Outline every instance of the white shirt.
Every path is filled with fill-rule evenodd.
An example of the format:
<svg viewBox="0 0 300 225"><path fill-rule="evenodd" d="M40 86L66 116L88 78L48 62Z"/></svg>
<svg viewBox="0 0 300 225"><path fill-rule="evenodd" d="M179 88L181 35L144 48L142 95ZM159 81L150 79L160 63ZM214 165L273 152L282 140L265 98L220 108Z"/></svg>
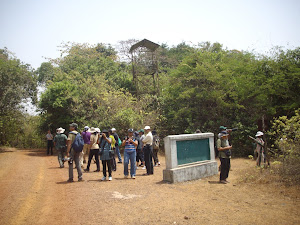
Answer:
<svg viewBox="0 0 300 225"><path fill-rule="evenodd" d="M142 141L146 146L148 144L152 146L153 138L151 131L149 132L148 133Z"/></svg>

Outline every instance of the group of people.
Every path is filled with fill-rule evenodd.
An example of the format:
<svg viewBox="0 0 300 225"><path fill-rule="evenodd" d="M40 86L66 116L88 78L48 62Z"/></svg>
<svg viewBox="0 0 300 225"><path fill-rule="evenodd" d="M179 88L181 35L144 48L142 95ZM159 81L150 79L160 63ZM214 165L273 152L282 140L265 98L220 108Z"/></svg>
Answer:
<svg viewBox="0 0 300 225"><path fill-rule="evenodd" d="M229 173L231 165L230 166L231 153L232 145L230 145L229 141L230 133L234 130L232 129L227 129L227 127L221 126L218 128L220 129L220 133L218 134L217 145L218 153L221 164L220 167L220 183L226 184L230 182L227 180ZM257 157L257 158L256 162L257 166L261 166L261 164L265 162L265 154L264 147L263 132L259 131L256 134L255 145L256 145L254 153Z"/></svg>
<svg viewBox="0 0 300 225"><path fill-rule="evenodd" d="M130 177L135 180L136 176L136 170L138 165L147 171L144 175L152 175L154 171L153 167L161 165L158 159L159 139L155 130L151 131L150 126L145 126L145 128L135 132L132 128L128 129L127 135L122 141L117 133L115 128L104 130L101 132L99 128L85 126L82 133L77 132L78 126L75 122L70 125L70 130L68 137L64 134L65 130L61 127L57 129L55 137L52 136L52 141L58 153L58 159L60 167L63 168L66 161L68 161L69 167L69 177L68 182L73 182L73 161L78 173L78 181L82 181L82 169L84 168L84 164L88 163L84 171L89 173L92 160L94 158L97 168L94 172L100 172L100 166L99 157L102 162L103 168L103 176L101 180L104 181L107 179L107 171L108 173L108 180L112 181L112 171L116 171L117 167L115 157L116 155L120 164L124 163L124 178L128 178L129 174L128 169L130 162ZM119 150L122 145L124 148L124 159L123 161ZM82 147L78 147L82 141ZM48 132L47 139L49 135L52 132ZM49 154L49 148L46 152ZM86 160L88 155L88 160Z"/></svg>

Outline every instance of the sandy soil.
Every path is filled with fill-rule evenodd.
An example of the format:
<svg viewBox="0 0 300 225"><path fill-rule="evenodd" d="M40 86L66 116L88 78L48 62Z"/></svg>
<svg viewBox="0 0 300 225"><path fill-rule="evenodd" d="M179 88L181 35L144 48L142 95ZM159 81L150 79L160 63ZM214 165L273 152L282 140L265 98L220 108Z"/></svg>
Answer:
<svg viewBox="0 0 300 225"><path fill-rule="evenodd" d="M45 150L18 150L10 148L0 150L0 224L118 224L300 224L300 215L299 211L300 201L299 192L292 192L286 187L272 184L264 185L245 184L240 181L249 169L255 166L255 162L245 159L232 159L232 170L229 176L230 184L218 184L218 175L200 180L176 184L170 184L162 181L162 172L165 167L164 158L160 155L161 167L155 167L154 176L141 176L146 171L138 168L136 180L123 178L123 165L118 164L117 172L113 172L113 181L107 181L101 182L102 173L84 173L84 182L76 182L77 171L74 169L75 183L67 183L68 175L68 168L59 169L56 156L45 156ZM91 172L97 167L92 163Z"/></svg>

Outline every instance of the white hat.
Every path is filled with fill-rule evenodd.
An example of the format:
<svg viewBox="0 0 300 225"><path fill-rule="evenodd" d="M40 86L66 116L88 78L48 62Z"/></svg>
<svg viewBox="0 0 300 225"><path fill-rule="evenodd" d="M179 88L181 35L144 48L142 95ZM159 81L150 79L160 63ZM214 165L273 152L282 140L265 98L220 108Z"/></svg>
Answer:
<svg viewBox="0 0 300 225"><path fill-rule="evenodd" d="M87 130L90 128L87 126L85 126L84 129Z"/></svg>
<svg viewBox="0 0 300 225"><path fill-rule="evenodd" d="M260 131L259 130L255 136L257 137L262 136L264 135L264 133Z"/></svg>
<svg viewBox="0 0 300 225"><path fill-rule="evenodd" d="M114 128L111 129L112 133L113 132L117 130Z"/></svg>
<svg viewBox="0 0 300 225"><path fill-rule="evenodd" d="M100 128L95 128L96 132L100 133L101 132Z"/></svg>
<svg viewBox="0 0 300 225"><path fill-rule="evenodd" d="M61 134L64 133L65 129L64 129L61 127L57 129L57 133Z"/></svg>
<svg viewBox="0 0 300 225"><path fill-rule="evenodd" d="M145 126L144 130L150 130L150 126Z"/></svg>
<svg viewBox="0 0 300 225"><path fill-rule="evenodd" d="M98 131L93 127L91 127L89 131L90 133L94 133Z"/></svg>

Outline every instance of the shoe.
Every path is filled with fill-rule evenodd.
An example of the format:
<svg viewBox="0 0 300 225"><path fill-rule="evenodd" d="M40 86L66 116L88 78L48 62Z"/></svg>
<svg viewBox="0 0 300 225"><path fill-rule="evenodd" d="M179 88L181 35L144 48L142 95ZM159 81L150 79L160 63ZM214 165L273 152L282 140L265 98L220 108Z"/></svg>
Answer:
<svg viewBox="0 0 300 225"><path fill-rule="evenodd" d="M155 164L154 167L157 167L159 165Z"/></svg>
<svg viewBox="0 0 300 225"><path fill-rule="evenodd" d="M148 176L150 174L146 173L144 174L142 175L144 176Z"/></svg>
<svg viewBox="0 0 300 225"><path fill-rule="evenodd" d="M60 168L64 168L64 165L61 165Z"/></svg>
<svg viewBox="0 0 300 225"><path fill-rule="evenodd" d="M83 160L83 163L86 163L86 160Z"/></svg>
<svg viewBox="0 0 300 225"><path fill-rule="evenodd" d="M100 172L100 170L96 170L93 172Z"/></svg>
<svg viewBox="0 0 300 225"><path fill-rule="evenodd" d="M120 164L122 164L122 161L117 162Z"/></svg>
<svg viewBox="0 0 300 225"><path fill-rule="evenodd" d="M146 168L146 166L143 166L145 167L141 168L145 170Z"/></svg>
<svg viewBox="0 0 300 225"><path fill-rule="evenodd" d="M160 164L162 163L158 162L158 166L162 165Z"/></svg>
<svg viewBox="0 0 300 225"><path fill-rule="evenodd" d="M136 179L135 175L134 175L130 177L133 179Z"/></svg>
<svg viewBox="0 0 300 225"><path fill-rule="evenodd" d="M128 175L124 175L124 178L127 179L128 177Z"/></svg>
<svg viewBox="0 0 300 225"><path fill-rule="evenodd" d="M220 180L220 183L225 184L226 184L228 183L224 180Z"/></svg>
<svg viewBox="0 0 300 225"><path fill-rule="evenodd" d="M84 169L85 172L89 172L89 169Z"/></svg>
<svg viewBox="0 0 300 225"><path fill-rule="evenodd" d="M112 181L112 177L109 177L109 181Z"/></svg>
<svg viewBox="0 0 300 225"><path fill-rule="evenodd" d="M139 166L139 167L143 167L144 166L142 162Z"/></svg>
<svg viewBox="0 0 300 225"><path fill-rule="evenodd" d="M106 179L106 177L104 177L100 180L103 181L107 180Z"/></svg>
<svg viewBox="0 0 300 225"><path fill-rule="evenodd" d="M227 179L226 181L225 179L226 183L230 183Z"/></svg>
<svg viewBox="0 0 300 225"><path fill-rule="evenodd" d="M83 181L83 178L78 178L78 182L79 182Z"/></svg>
<svg viewBox="0 0 300 225"><path fill-rule="evenodd" d="M67 182L74 182L73 179L68 179Z"/></svg>

